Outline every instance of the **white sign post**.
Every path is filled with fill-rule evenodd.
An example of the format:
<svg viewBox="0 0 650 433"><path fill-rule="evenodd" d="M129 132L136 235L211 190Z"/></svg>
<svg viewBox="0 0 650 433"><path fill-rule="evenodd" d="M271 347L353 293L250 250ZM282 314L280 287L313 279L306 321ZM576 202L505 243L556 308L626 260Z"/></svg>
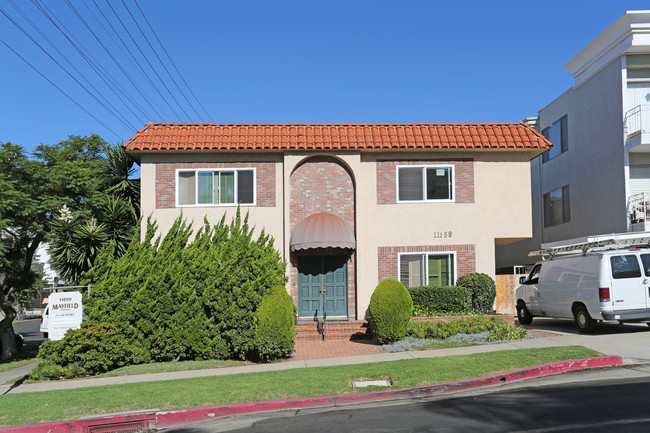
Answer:
<svg viewBox="0 0 650 433"><path fill-rule="evenodd" d="M68 329L79 329L82 322L82 297L81 292L63 292L51 293L49 297L49 330L48 337L52 340L58 340L62 339Z"/></svg>

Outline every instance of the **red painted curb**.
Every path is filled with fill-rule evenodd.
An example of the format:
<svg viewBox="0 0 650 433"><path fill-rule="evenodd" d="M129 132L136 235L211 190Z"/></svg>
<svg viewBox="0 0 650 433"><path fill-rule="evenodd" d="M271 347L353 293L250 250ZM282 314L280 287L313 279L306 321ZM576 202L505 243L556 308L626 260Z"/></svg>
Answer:
<svg viewBox="0 0 650 433"><path fill-rule="evenodd" d="M603 356L598 357L561 361L512 371L500 374L448 383L422 386L406 389L378 391L330 396L255 402L165 411L144 411L126 415L98 417L85 419L2 428L0 428L0 433L85 433L92 426L105 426L110 424L137 423L146 428L171 428L192 423L208 421L224 417L254 413L315 407L330 407L367 402L419 398L496 384L568 372L623 364L620 356Z"/></svg>

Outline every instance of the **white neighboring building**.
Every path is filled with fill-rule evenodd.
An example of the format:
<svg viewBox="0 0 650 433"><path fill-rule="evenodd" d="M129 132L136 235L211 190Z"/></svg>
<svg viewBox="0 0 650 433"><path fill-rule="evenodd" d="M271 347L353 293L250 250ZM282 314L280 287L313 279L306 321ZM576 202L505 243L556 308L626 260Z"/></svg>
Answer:
<svg viewBox="0 0 650 433"><path fill-rule="evenodd" d="M50 263L49 244L44 242L39 245L36 251L32 260L33 266L41 270L43 274L43 278L46 282L47 286L53 286L55 278L59 278L57 272L51 268Z"/></svg>
<svg viewBox="0 0 650 433"><path fill-rule="evenodd" d="M533 238L497 248L497 269L505 269L533 262L527 255L529 251L540 249L540 245L589 235L650 230L650 11L628 11L582 50L565 65L575 79L574 85L539 112L538 127L554 145L553 149L531 161L532 208L533 212Z"/></svg>

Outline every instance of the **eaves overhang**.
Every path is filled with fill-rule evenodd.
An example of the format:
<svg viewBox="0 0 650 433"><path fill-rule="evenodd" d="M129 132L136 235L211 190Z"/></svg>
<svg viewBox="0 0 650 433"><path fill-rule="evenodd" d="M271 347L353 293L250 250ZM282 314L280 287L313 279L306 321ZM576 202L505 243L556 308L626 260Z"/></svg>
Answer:
<svg viewBox="0 0 650 433"><path fill-rule="evenodd" d="M650 54L650 10L640 10L638 11L628 11L623 15L592 41L569 61L564 66L575 79L574 88L578 87L613 61L625 54Z"/></svg>

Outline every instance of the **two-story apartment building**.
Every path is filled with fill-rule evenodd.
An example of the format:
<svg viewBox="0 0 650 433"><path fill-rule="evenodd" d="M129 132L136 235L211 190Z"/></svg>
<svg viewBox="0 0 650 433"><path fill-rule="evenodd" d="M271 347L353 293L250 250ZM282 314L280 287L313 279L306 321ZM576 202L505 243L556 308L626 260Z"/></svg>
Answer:
<svg viewBox="0 0 650 433"><path fill-rule="evenodd" d="M555 145L550 151L534 159L531 164L533 224L533 238L498 248L497 267L512 269L513 265L529 264L533 259L527 257L528 252L540 249L540 245L593 235L634 231L647 231L650 227L650 11L628 11L569 61L565 66L575 79L574 85L538 113L539 130Z"/></svg>
<svg viewBox="0 0 650 433"><path fill-rule="evenodd" d="M471 272L495 273L495 246L531 236L530 160L550 148L550 144L538 131L523 123L493 124L148 124L124 145L141 164L142 215L155 217L163 233L180 214L200 224L204 217L215 223L225 214L232 217L238 206L249 215L249 223L271 235L287 264L288 290L297 306L299 317L306 319L325 311L330 319L363 319L373 290L385 278L398 278L408 287L431 284L453 285L458 277Z"/></svg>

